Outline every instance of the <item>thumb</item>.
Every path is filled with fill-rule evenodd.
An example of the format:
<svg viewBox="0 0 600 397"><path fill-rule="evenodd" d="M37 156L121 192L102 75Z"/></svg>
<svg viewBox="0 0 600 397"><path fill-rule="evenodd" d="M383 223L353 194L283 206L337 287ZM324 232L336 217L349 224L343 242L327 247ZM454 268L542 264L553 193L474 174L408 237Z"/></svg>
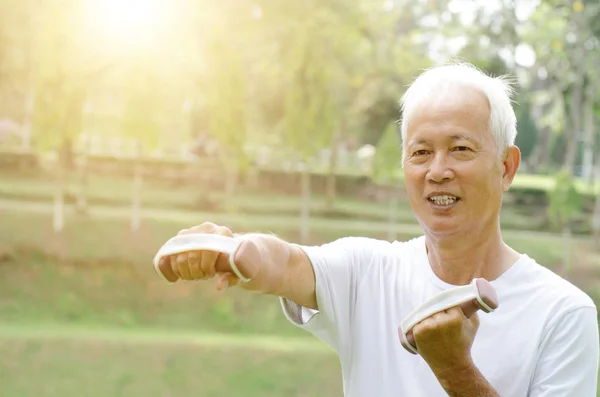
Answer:
<svg viewBox="0 0 600 397"><path fill-rule="evenodd" d="M234 262L240 272L247 278L252 279L257 275L261 261L262 263L262 256L261 251L255 242L251 240L243 240L234 255Z"/></svg>
<svg viewBox="0 0 600 397"><path fill-rule="evenodd" d="M261 254L259 249L253 241L249 240L242 240L234 255L234 263L244 277L251 279L258 273L258 265L261 260ZM216 265L216 269L217 273L233 273L233 270L229 262L229 255L225 254L219 254Z"/></svg>

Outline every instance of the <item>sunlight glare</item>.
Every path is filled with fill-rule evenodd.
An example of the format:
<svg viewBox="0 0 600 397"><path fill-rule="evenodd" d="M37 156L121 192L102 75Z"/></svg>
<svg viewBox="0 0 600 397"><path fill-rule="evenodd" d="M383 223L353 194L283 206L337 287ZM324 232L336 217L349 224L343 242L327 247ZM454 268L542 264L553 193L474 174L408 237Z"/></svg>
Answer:
<svg viewBox="0 0 600 397"><path fill-rule="evenodd" d="M86 9L87 24L93 34L114 44L122 44L126 42L130 44L140 44L149 40L151 41L161 29L164 22L165 13L168 2L164 0L87 0Z"/></svg>

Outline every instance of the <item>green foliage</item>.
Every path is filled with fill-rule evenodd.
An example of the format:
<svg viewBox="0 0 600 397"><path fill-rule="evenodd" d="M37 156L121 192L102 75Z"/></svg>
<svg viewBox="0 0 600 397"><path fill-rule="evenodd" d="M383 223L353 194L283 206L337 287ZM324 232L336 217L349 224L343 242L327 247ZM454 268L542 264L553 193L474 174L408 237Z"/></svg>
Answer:
<svg viewBox="0 0 600 397"><path fill-rule="evenodd" d="M240 48L235 45L236 39L223 30L218 30L208 37L207 50L206 54L208 67L207 78L205 85L206 116L208 120L208 127L211 136L221 144L222 153L226 156L226 162L242 172L246 171L249 165L249 160L244 151L244 146L247 141L247 99L246 95L247 89L246 78L243 68L243 60Z"/></svg>
<svg viewBox="0 0 600 397"><path fill-rule="evenodd" d="M316 152L320 148L329 146L335 127L335 109L331 91L331 75L328 64L328 58L324 48L319 44L324 38L320 37L318 27L310 20L299 25L290 41L290 45L284 55L284 61L286 73L286 83L283 88L286 92L285 100L284 133L286 143L299 153L302 161L308 161Z"/></svg>
<svg viewBox="0 0 600 397"><path fill-rule="evenodd" d="M49 4L39 10L48 14L37 28L45 33L29 38L29 51L33 48L37 48L37 54L25 53L32 63L36 61L39 63L25 81L24 89L32 91L35 99L32 118L32 128L34 135L34 143L37 148L44 150L52 150L63 149L71 144L75 138L81 131L83 109L89 84L88 80L90 70L87 64L88 56L84 41L71 33L75 26L75 10L61 11ZM39 39L33 43L34 38Z"/></svg>
<svg viewBox="0 0 600 397"><path fill-rule="evenodd" d="M538 141L538 130L534 120L531 116L531 106L529 102L525 102L515 109L517 117L517 122L518 134L515 141L516 146L518 146L521 152L521 155L524 160L528 159L531 155Z"/></svg>
<svg viewBox="0 0 600 397"><path fill-rule="evenodd" d="M565 227L569 227L569 225L580 211L582 206L582 197L576 187L574 179L567 170L563 170L555 176L555 188L549 192L549 204L547 214L549 220L552 226L559 230Z"/></svg>
<svg viewBox="0 0 600 397"><path fill-rule="evenodd" d="M134 68L129 71L122 93L124 100L123 112L120 121L121 135L127 138L133 139L141 143L141 149L156 148L158 144L158 138L161 131L160 118L161 112L160 89L157 90L158 80L156 71L152 66L147 66L143 68Z"/></svg>
<svg viewBox="0 0 600 397"><path fill-rule="evenodd" d="M387 182L393 179L402 165L402 149L398 124L395 122L390 122L386 128L378 143L374 159L373 170L373 177L375 181Z"/></svg>

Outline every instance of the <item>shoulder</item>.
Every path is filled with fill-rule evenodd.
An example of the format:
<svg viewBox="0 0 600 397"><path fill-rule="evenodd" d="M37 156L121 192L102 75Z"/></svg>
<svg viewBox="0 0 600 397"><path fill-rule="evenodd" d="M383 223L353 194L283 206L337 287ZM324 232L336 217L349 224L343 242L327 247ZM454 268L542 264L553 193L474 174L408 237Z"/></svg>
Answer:
<svg viewBox="0 0 600 397"><path fill-rule="evenodd" d="M556 321L560 321L561 317L577 309L588 308L596 310L596 305L592 298L580 288L567 279L561 276L548 268L543 266L532 258L525 255L523 257L523 267L516 277L520 278L532 293L531 298L534 301L551 309L556 315L555 317Z"/></svg>
<svg viewBox="0 0 600 397"><path fill-rule="evenodd" d="M359 264L363 266L374 264L390 263L402 258L410 256L412 252L416 252L416 247L418 246L419 238L406 241L396 241L392 242L385 240L367 237L362 237L350 236L340 238L324 244L315 246L308 246L298 245L308 256L313 263L317 261L323 261L341 266L349 266L355 264Z"/></svg>
<svg viewBox="0 0 600 397"><path fill-rule="evenodd" d="M365 254L382 258L387 258L396 256L400 256L404 257L409 256L418 252L419 248L424 246L423 236L403 241L390 241L366 237L344 237L322 245L316 248L320 250L330 250L337 251L342 250L359 254Z"/></svg>
<svg viewBox="0 0 600 397"><path fill-rule="evenodd" d="M388 241L374 238L349 236L340 238L323 244L310 246L297 245L302 249L311 255L324 256L346 256L361 257L366 256L371 257L388 252L393 248L394 244Z"/></svg>

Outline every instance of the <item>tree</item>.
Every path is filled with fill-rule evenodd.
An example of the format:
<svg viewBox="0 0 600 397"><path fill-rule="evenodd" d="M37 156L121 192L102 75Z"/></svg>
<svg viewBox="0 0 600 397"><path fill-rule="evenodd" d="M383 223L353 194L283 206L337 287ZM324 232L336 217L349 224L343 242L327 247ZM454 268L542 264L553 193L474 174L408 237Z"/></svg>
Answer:
<svg viewBox="0 0 600 397"><path fill-rule="evenodd" d="M309 228L308 223L310 199L310 163L320 147L329 147L335 126L335 108L331 90L331 72L327 61L328 55L321 44L324 38L320 36L319 26L326 22L324 15L312 15L312 18L302 18L298 20L293 33L287 40L288 45L283 54L283 64L286 75L283 87L285 91L285 110L283 122L283 134L286 145L292 148L296 155L300 165L302 190L301 223L301 240L306 243L308 239Z"/></svg>
<svg viewBox="0 0 600 397"><path fill-rule="evenodd" d="M396 214L398 202L398 188L396 184L398 181L399 172L402 166L402 145L398 125L394 122L388 124L378 144L374 160L373 173L373 179L377 182L392 186L393 190L389 202L388 235L388 240L392 241L396 239Z"/></svg>
<svg viewBox="0 0 600 397"><path fill-rule="evenodd" d="M570 268L571 258L570 254L571 250L571 224L575 217L580 211L582 204L582 198L575 185L573 176L568 169L564 169L555 176L555 186L549 195L549 205L547 210L548 216L551 226L557 230L562 230L563 236L567 241L567 249L565 254L564 265L567 272Z"/></svg>
<svg viewBox="0 0 600 397"><path fill-rule="evenodd" d="M225 193L231 196L235 194L239 173L244 174L248 169L250 161L245 151L245 146L248 142L247 125L247 96L246 77L243 70L244 62L238 37L234 34L230 34L222 27L214 27L208 39L206 55L207 59L207 72L205 84L206 113L209 133L220 143L221 161L228 175Z"/></svg>
<svg viewBox="0 0 600 397"><path fill-rule="evenodd" d="M160 96L162 79L156 68L152 66L156 63L141 61L127 70L122 83L123 112L122 112L120 129L122 136L133 140L136 148L133 173L131 231L137 232L141 224L141 194L144 172L143 161L144 155L158 146L162 118L163 106ZM153 82L152 86L147 82Z"/></svg>

